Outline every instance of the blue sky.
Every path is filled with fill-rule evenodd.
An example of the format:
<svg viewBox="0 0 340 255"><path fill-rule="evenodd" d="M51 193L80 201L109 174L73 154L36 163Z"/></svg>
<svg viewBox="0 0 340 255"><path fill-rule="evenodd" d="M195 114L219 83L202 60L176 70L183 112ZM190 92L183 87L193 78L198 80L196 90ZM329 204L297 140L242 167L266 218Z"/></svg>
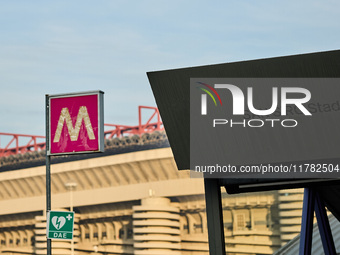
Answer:
<svg viewBox="0 0 340 255"><path fill-rule="evenodd" d="M138 105L156 106L145 72L151 71L229 62L338 49L340 45L340 2L335 0L312 1L199 1L195 0L177 1L120 1L110 0L88 1L52 1L2 0L0 4L0 118L0 132L8 132L41 135L45 135L45 94L53 94L101 89L105 92L105 123L133 125L138 123L137 112Z"/></svg>

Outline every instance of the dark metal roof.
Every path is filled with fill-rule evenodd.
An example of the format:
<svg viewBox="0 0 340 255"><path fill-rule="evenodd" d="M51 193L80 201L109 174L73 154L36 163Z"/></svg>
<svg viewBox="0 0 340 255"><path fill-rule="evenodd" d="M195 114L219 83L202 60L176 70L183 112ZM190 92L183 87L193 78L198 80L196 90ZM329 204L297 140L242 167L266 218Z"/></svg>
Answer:
<svg viewBox="0 0 340 255"><path fill-rule="evenodd" d="M178 169L190 169L190 103L190 78L285 78L320 78L324 77L331 78L340 77L340 50L332 51L280 57L237 62L177 69L151 72L147 73L152 90L165 127Z"/></svg>

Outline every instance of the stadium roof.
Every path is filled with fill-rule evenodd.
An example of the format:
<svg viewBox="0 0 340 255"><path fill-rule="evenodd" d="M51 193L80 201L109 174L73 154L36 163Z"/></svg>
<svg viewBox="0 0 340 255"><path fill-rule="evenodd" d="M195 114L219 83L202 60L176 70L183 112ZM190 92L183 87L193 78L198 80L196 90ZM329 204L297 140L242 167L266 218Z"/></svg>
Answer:
<svg viewBox="0 0 340 255"><path fill-rule="evenodd" d="M275 253L273 254L276 255L294 255L299 254L300 239L300 235L299 235L293 239ZM325 253L323 249L321 238L319 232L317 223L315 224L314 225L313 230L312 249L311 254L316 255L324 255ZM337 240L340 240L340 222L332 215L329 216L329 221L331 229L333 236L335 247L338 254L340 253L340 242L337 242Z"/></svg>

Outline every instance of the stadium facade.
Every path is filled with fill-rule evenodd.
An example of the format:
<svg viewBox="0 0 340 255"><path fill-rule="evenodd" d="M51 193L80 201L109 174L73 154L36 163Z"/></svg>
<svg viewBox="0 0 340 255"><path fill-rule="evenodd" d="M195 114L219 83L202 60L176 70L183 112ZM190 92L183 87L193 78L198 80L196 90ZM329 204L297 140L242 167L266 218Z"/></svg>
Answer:
<svg viewBox="0 0 340 255"><path fill-rule="evenodd" d="M93 254L160 254L169 255L174 254L191 255L208 254L208 240L203 178L191 178L189 171L178 171L164 131L149 135L132 138L106 139L105 153L89 155L56 157L52 159L51 175L52 195L52 210L68 210L72 206L76 214L75 221L74 242L52 240L52 254L64 255L73 253L78 255ZM44 150L0 158L0 254L46 254L46 214ZM223 210L227 254L272 254L300 232L301 213L303 193L302 189L288 190L229 195L223 190L222 206Z"/></svg>

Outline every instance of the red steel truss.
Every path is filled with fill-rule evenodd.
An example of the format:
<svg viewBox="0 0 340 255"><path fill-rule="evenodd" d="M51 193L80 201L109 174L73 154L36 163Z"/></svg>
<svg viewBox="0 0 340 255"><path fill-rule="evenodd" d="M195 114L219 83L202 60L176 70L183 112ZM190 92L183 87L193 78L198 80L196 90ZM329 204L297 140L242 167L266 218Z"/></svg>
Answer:
<svg viewBox="0 0 340 255"><path fill-rule="evenodd" d="M158 109L156 107L142 106L138 107L139 122L137 126L132 126L113 124L104 124L105 128L106 127L112 128L103 132L106 139L110 139L115 137L119 137L133 135L140 135L144 133L149 133L155 131L160 131L164 130L163 123L162 123ZM0 142L1 142L1 138L5 137L10 140L5 147L1 148L1 143L0 144L0 157L4 157L17 154L23 154L27 152L40 151L46 148L45 140L45 136L29 135L22 134L4 133L0 132ZM151 110L151 116L143 124L142 115L143 110ZM21 146L23 139L28 142Z"/></svg>

